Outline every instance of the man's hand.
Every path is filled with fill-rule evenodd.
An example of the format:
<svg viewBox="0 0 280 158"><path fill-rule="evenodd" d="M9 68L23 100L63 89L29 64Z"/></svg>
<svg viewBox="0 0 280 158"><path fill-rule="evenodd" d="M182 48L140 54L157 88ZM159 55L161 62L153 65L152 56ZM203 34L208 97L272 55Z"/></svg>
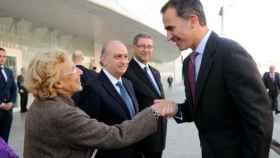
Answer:
<svg viewBox="0 0 280 158"><path fill-rule="evenodd" d="M13 108L13 104L11 103L1 103L0 108L1 109L8 111L12 109Z"/></svg>
<svg viewBox="0 0 280 158"><path fill-rule="evenodd" d="M167 100L155 100L153 105L150 107L152 108L160 114L160 116L167 117L173 117L177 112L177 106L175 102Z"/></svg>

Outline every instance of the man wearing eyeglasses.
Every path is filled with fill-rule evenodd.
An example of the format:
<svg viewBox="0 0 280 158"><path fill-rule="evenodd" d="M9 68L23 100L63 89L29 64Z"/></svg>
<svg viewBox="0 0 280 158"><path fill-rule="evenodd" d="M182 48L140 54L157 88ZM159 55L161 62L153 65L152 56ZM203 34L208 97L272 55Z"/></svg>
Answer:
<svg viewBox="0 0 280 158"><path fill-rule="evenodd" d="M133 53L134 55L132 59L130 60L128 69L125 75L133 84L137 99L139 103L139 109L140 111L146 108L147 106L152 105L155 99L164 99L164 93L161 81L160 73L155 68L148 64L154 51L153 40L151 36L146 34L140 33L134 37L133 44ZM140 144L141 147L139 148L146 158L161 158L162 152L165 148L166 134L167 120L163 118L160 121L159 128L158 132L143 140Z"/></svg>
<svg viewBox="0 0 280 158"><path fill-rule="evenodd" d="M9 135L11 127L12 121L12 109L16 103L16 89L17 91L16 85L12 71L4 66L5 63L7 58L6 56L6 52L4 48L0 48L0 137L2 137L7 143L8 141Z"/></svg>

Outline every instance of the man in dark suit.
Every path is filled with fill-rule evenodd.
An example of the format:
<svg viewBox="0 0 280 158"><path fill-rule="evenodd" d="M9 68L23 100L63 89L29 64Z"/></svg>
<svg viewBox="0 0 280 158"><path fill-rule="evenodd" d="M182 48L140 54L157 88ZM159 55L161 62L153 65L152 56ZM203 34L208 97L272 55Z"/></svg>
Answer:
<svg viewBox="0 0 280 158"><path fill-rule="evenodd" d="M139 107L140 111L153 104L155 99L164 99L164 93L162 85L159 71L154 68L148 64L151 58L153 51L154 46L153 45L153 41L152 37L146 34L142 34L142 33L135 36L133 42L133 53L134 55L132 59L130 60L128 69L125 75L125 77L132 81L138 102L139 102ZM166 132L167 126L167 120L162 118L160 121L159 128L158 132L141 141L139 148L143 153L146 158L161 158L163 149L165 148Z"/></svg>
<svg viewBox="0 0 280 158"><path fill-rule="evenodd" d="M265 86L268 90L268 92L271 102L271 107L274 112L275 110L275 114L276 114L280 113L280 111L278 109L278 97L280 86L280 77L278 72L275 72L275 66L271 65L269 68L269 72L265 72L263 76L263 81L265 85Z"/></svg>
<svg viewBox="0 0 280 158"><path fill-rule="evenodd" d="M76 93L72 96L72 98L77 106L81 108L82 110L87 111L91 111L90 116L94 118L97 118L98 112L98 106L94 106L92 103L94 102L92 101L96 101L96 95L93 90L91 85L94 80L96 79L97 75L98 74L94 71L83 66L82 63L84 59L84 55L81 51L77 50L72 55L72 60L76 67L78 67L82 72L81 79L82 91L80 91Z"/></svg>
<svg viewBox="0 0 280 158"><path fill-rule="evenodd" d="M27 111L28 96L28 92L26 88L24 86L24 75L25 71L23 67L21 70L21 74L17 77L17 80L18 92L20 96L20 112L23 113Z"/></svg>
<svg viewBox="0 0 280 158"><path fill-rule="evenodd" d="M183 61L183 73L186 99L184 103L178 105L177 122L194 122L198 130L203 158L268 158L273 126L272 115L268 97L261 76L253 59L240 45L231 40L219 37L217 34L209 30L206 24L206 20L202 5L199 0L169 0L161 10L164 25L167 32L167 38L175 43L180 50L185 50L190 48L194 51Z"/></svg>
<svg viewBox="0 0 280 158"><path fill-rule="evenodd" d="M110 125L118 124L126 120L130 120L139 111L138 104L132 84L130 81L122 77L126 71L128 66L128 54L127 49L124 44L119 41L110 41L103 46L101 54L101 63L103 67L96 80L93 81L92 89L94 94L96 94L96 98L92 99L92 103L96 107L93 112L91 108L84 111L90 115L93 113L98 113L97 119L100 121ZM122 149L110 150L98 150L98 151L95 157L98 158L141 158L142 154L137 150L136 144L135 144Z"/></svg>
<svg viewBox="0 0 280 158"><path fill-rule="evenodd" d="M12 109L14 106L16 102L16 96L17 90L15 81L13 75L12 71L4 66L5 62L6 62L7 56L5 49L1 48L0 49L0 137L2 137L7 143L8 141L9 135L11 127L12 121Z"/></svg>

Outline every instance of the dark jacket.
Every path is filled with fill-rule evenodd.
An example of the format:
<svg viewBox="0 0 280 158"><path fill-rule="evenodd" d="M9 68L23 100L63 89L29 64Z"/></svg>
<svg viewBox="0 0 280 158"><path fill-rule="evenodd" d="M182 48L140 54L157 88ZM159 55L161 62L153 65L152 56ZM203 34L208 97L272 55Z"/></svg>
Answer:
<svg viewBox="0 0 280 158"><path fill-rule="evenodd" d="M6 68L4 68L4 70L7 76L7 81L5 81L5 79L6 78L0 77L0 103L6 103L11 102L15 104L16 103L17 87L14 78L13 73L10 69Z"/></svg>
<svg viewBox="0 0 280 158"><path fill-rule="evenodd" d="M265 72L267 73L264 73L263 77L263 81L265 85L265 86L269 91L268 90L269 95L274 96L272 97L277 97L279 93L280 85L280 77L279 73L275 72L275 77L274 82L271 78L269 74L269 72Z"/></svg>
<svg viewBox="0 0 280 158"><path fill-rule="evenodd" d="M17 78L17 82L18 92L21 94L27 94L28 92L26 88L25 88L23 84L24 84L24 76L23 75L19 75Z"/></svg>
<svg viewBox="0 0 280 158"><path fill-rule="evenodd" d="M152 105L153 104L155 99L162 99L164 98L164 94L163 87L161 81L161 77L159 71L149 65L150 69L152 72L161 93L161 95L158 94L154 87L146 76L144 71L137 62L133 59L131 59L129 63L129 66L127 71L124 76L130 80L133 84L133 85L138 102L140 111ZM162 151L165 147L166 137L167 124L167 120L163 118L162 117L159 124L159 128L158 132L146 138L142 141L141 141L140 145L141 150L152 152L158 152Z"/></svg>
<svg viewBox="0 0 280 158"><path fill-rule="evenodd" d="M95 108L89 108L83 110L92 117L96 117L100 121L110 125L123 123L123 121L132 119L130 115L127 107L125 103L120 96L109 79L102 70L98 75L97 80L93 81L91 85L91 94L93 94L96 96L91 97L91 102L90 106ZM96 154L95 158L114 158L118 157L123 158L137 158L140 156L140 152L137 151L137 146L134 144L122 149L114 150L98 150L97 154ZM121 78L124 86L128 92L131 98L134 105L134 109L138 112L139 111L138 107L138 103L135 97L135 94L131 82L124 78Z"/></svg>
<svg viewBox="0 0 280 158"><path fill-rule="evenodd" d="M95 82L96 79L98 74L94 71L87 68L81 65L75 65L84 73L81 75L81 79L82 91L75 93L72 97L72 98L77 106L81 108L83 111L92 112L87 114L91 116L91 118L95 118L97 119L98 112L99 110L97 105L99 105L98 101L97 96L94 90L92 89L96 83Z"/></svg>
<svg viewBox="0 0 280 158"><path fill-rule="evenodd" d="M268 96L266 92L265 87L261 79L261 76L253 59L241 46L234 41L218 37L215 33L211 33L206 45L202 59L201 65L196 83L196 104L194 108L187 76L188 64L190 60L190 55L183 61L183 71L186 99L184 103L179 105L179 110L183 115L183 120L175 119L179 122L189 122L194 121L199 133L201 149L203 158L268 158L272 133L272 115Z"/></svg>

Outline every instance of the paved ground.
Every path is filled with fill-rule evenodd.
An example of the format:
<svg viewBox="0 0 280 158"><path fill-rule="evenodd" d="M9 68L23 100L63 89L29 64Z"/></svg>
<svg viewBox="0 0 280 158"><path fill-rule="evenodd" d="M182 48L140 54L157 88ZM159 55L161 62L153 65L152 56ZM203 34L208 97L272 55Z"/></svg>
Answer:
<svg viewBox="0 0 280 158"><path fill-rule="evenodd" d="M174 120L170 119L168 125L167 146L163 156L163 158L200 158L201 156L200 151L199 140L197 135L197 131L193 123L188 123L179 125L174 122ZM20 156L22 158L22 154L24 137L24 122L25 114L21 114L15 111L14 116L14 120L11 135L10 143L13 148ZM182 85L179 85L175 88L166 90L166 94L167 98L175 100L178 102L182 101L184 97L183 89ZM274 131L273 138L280 142L280 115L274 117L275 118ZM276 154L272 149L269 158L280 158L280 156Z"/></svg>

